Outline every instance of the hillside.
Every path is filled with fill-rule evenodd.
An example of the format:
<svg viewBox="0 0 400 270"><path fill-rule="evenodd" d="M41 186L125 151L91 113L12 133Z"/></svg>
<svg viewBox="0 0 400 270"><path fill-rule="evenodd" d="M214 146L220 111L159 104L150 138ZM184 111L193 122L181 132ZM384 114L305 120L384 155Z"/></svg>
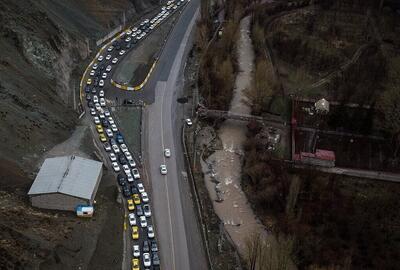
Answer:
<svg viewBox="0 0 400 270"><path fill-rule="evenodd" d="M76 114L72 111L73 103L73 91L77 85L80 72L73 73L78 64L88 57L88 42L93 43L97 38L101 37L121 21L124 10L128 19L151 7L151 1L134 0L104 1L97 0L85 1L81 0L65 1L44 0L36 1L15 1L7 0L0 2L0 47L2 54L0 65L0 157L16 163L26 169L31 168L38 156L56 143L68 137L74 125Z"/></svg>
<svg viewBox="0 0 400 270"><path fill-rule="evenodd" d="M124 11L127 20L133 20L154 8L158 1L130 0L105 1L101 0L26 0L22 1L4 0L0 2L0 49L2 54L0 58L0 269L75 269L83 267L90 261L91 255L99 237L114 237L123 230L110 222L122 223L118 206L115 202L113 183L109 177L105 176L97 194L99 205L96 218L87 223L76 219L72 214L44 211L30 207L26 194L44 154L54 146L68 138L72 133L77 123L78 114L74 109L80 77L86 64L91 57L89 49L96 53L95 42L121 23ZM120 241L116 240L108 245L108 255L97 260L100 265L106 259L116 264L116 256L120 256ZM80 149L89 155L93 151L90 147L91 141L86 136L83 142L87 149ZM115 215L109 223L104 217ZM101 230L109 230L109 232L99 234ZM80 234L87 232L84 238Z"/></svg>

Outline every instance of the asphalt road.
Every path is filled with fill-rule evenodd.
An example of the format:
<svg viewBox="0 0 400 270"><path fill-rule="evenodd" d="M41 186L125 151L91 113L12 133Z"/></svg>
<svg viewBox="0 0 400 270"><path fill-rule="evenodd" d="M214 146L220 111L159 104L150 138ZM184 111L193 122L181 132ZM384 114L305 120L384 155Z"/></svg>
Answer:
<svg viewBox="0 0 400 270"><path fill-rule="evenodd" d="M208 266L191 196L190 188L185 176L186 175L181 142L181 130L183 122L182 110L175 100L181 95L183 83L183 69L186 55L191 47L191 42L193 38L192 31L195 25L195 19L199 12L200 0L191 0L186 6L170 34L156 66L146 86L140 91L128 91L115 88L109 82L109 77L105 81L106 101L122 103L122 99L132 99L136 101L144 101L149 105L145 107L143 123L144 134L144 156L146 172L150 180L152 192L151 196L153 217L155 222L155 229L160 251L161 270L201 270L208 269ZM168 168L168 176L161 176L159 168L160 164L166 164ZM163 153L163 148L171 148L171 158L164 158ZM129 246L130 233L125 237ZM111 54L114 58L117 52L114 50ZM125 252L130 253L130 247L128 246ZM112 76L115 66L109 76ZM122 61L122 57L117 57Z"/></svg>
<svg viewBox="0 0 400 270"><path fill-rule="evenodd" d="M146 107L145 115L145 158L147 162L148 173L151 179L155 220L158 238L161 249L161 261L162 269L187 270L203 270L208 268L200 232L197 223L193 205L190 195L189 184L184 176L186 172L183 160L183 154L181 142L181 129L183 121L181 114L181 109L176 101L182 90L184 60L193 38L191 30L195 25L195 19L198 14L199 0L191 0L170 35L155 70L143 91L148 99L153 99L154 103ZM159 167L162 164L167 164L168 172L167 176L161 176ZM171 158L164 158L163 153L163 148L171 148Z"/></svg>

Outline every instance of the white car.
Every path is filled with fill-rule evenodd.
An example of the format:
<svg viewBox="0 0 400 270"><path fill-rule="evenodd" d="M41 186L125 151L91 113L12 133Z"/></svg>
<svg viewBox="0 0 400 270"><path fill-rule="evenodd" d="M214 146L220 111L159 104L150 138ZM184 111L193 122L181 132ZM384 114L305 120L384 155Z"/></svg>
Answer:
<svg viewBox="0 0 400 270"><path fill-rule="evenodd" d="M114 152L115 154L116 152L116 154L120 152L120 150L118 146L119 145L113 145L112 148Z"/></svg>
<svg viewBox="0 0 400 270"><path fill-rule="evenodd" d="M105 107L106 105L106 103L104 98L100 98L100 101L99 102L102 107Z"/></svg>
<svg viewBox="0 0 400 270"><path fill-rule="evenodd" d="M133 256L136 258L140 257L140 250L139 245L133 245Z"/></svg>
<svg viewBox="0 0 400 270"><path fill-rule="evenodd" d="M147 192L142 192L141 194L142 200L144 203L148 203L149 202L149 198Z"/></svg>
<svg viewBox="0 0 400 270"><path fill-rule="evenodd" d="M91 85L92 83L92 79L90 78L88 79L87 80L87 85Z"/></svg>
<svg viewBox="0 0 400 270"><path fill-rule="evenodd" d="M128 217L129 221L129 224L132 226L137 224L136 221L136 217L134 213L130 213Z"/></svg>
<svg viewBox="0 0 400 270"><path fill-rule="evenodd" d="M131 37L127 37L125 40L125 42L130 42L131 41Z"/></svg>
<svg viewBox="0 0 400 270"><path fill-rule="evenodd" d="M111 128L113 132L117 132L118 130L117 126L114 124L113 125L112 123Z"/></svg>
<svg viewBox="0 0 400 270"><path fill-rule="evenodd" d="M119 53L120 56L121 54L121 56L125 54L125 50L121 50Z"/></svg>
<svg viewBox="0 0 400 270"><path fill-rule="evenodd" d="M95 62L92 67L93 70L96 70L98 66L97 62L96 64Z"/></svg>
<svg viewBox="0 0 400 270"><path fill-rule="evenodd" d="M101 54L98 58L98 62L99 60L101 62L104 58Z"/></svg>
<svg viewBox="0 0 400 270"><path fill-rule="evenodd" d="M135 38L138 40L139 40L143 37L140 35L139 35Z"/></svg>
<svg viewBox="0 0 400 270"><path fill-rule="evenodd" d="M104 90L100 90L99 93L99 97L104 97Z"/></svg>
<svg viewBox="0 0 400 270"><path fill-rule="evenodd" d="M164 153L165 157L170 157L171 155L170 149L166 148L165 150L164 148Z"/></svg>
<svg viewBox="0 0 400 270"><path fill-rule="evenodd" d="M90 72L90 76L94 76L95 74L95 70L91 70Z"/></svg>
<svg viewBox="0 0 400 270"><path fill-rule="evenodd" d="M103 79L106 79L107 77L107 73L103 73L102 76Z"/></svg>
<svg viewBox="0 0 400 270"><path fill-rule="evenodd" d="M135 161L132 159L128 159L128 162L132 169L133 168L136 166L136 165Z"/></svg>
<svg viewBox="0 0 400 270"><path fill-rule="evenodd" d="M100 102L99 101L98 96L97 95L93 95L92 99L93 97L93 102L96 103Z"/></svg>
<svg viewBox="0 0 400 270"><path fill-rule="evenodd" d="M106 60L110 60L112 56L113 55L109 54L106 56Z"/></svg>
<svg viewBox="0 0 400 270"><path fill-rule="evenodd" d="M132 38L136 37L136 32L133 32L131 36Z"/></svg>
<svg viewBox="0 0 400 270"><path fill-rule="evenodd" d="M110 52L115 48L111 45L111 46L108 47L107 51Z"/></svg>
<svg viewBox="0 0 400 270"><path fill-rule="evenodd" d="M137 186L139 192L141 193L145 192L145 190L143 184L144 183L138 183Z"/></svg>
<svg viewBox="0 0 400 270"><path fill-rule="evenodd" d="M190 118L186 118L188 119L185 119L185 121L188 126L192 126L193 123L192 122Z"/></svg>
<svg viewBox="0 0 400 270"><path fill-rule="evenodd" d="M109 65L106 67L106 71L109 72L111 71L112 67L113 66Z"/></svg>
<svg viewBox="0 0 400 270"><path fill-rule="evenodd" d="M97 115L96 114L96 112L94 108L90 108L90 114L93 116Z"/></svg>
<svg viewBox="0 0 400 270"><path fill-rule="evenodd" d="M127 144L121 144L120 147L122 152L124 152L128 151L128 149L126 145Z"/></svg>
<svg viewBox="0 0 400 270"><path fill-rule="evenodd" d="M153 239L154 237L154 230L152 225L150 225L147 227L148 231L148 238Z"/></svg>
<svg viewBox="0 0 400 270"><path fill-rule="evenodd" d="M143 228L147 227L147 221L145 216L140 216L140 226Z"/></svg>
<svg viewBox="0 0 400 270"><path fill-rule="evenodd" d="M112 166L115 172L119 172L120 170L120 168L117 162L112 162Z"/></svg>
<svg viewBox="0 0 400 270"><path fill-rule="evenodd" d="M130 184L131 183L135 180L134 179L131 173L130 172L126 174L127 176L127 180Z"/></svg>
<svg viewBox="0 0 400 270"><path fill-rule="evenodd" d="M111 151L111 147L109 143L104 143L104 147L106 152L110 152Z"/></svg>
<svg viewBox="0 0 400 270"><path fill-rule="evenodd" d="M112 116L108 117L108 119L107 119L110 124L110 125L115 124L115 123L112 117L110 117ZM120 148L124 151L122 148L122 147Z"/></svg>
<svg viewBox="0 0 400 270"><path fill-rule="evenodd" d="M126 32L127 35L131 35L132 33L132 31L128 29Z"/></svg>
<svg viewBox="0 0 400 270"><path fill-rule="evenodd" d="M117 159L115 154L114 153L110 153L109 156L110 160L113 162L115 162Z"/></svg>
<svg viewBox="0 0 400 270"><path fill-rule="evenodd" d="M104 86L104 80L100 80L99 82L99 86L102 86L100 87Z"/></svg>
<svg viewBox="0 0 400 270"><path fill-rule="evenodd" d="M101 119L105 119L105 115L101 113L99 115L100 120ZM101 108L100 107L100 109L101 109Z"/></svg>
<svg viewBox="0 0 400 270"><path fill-rule="evenodd" d="M160 171L162 175L166 175L167 173L167 168L165 164L161 164L163 165L160 165Z"/></svg>
<svg viewBox="0 0 400 270"><path fill-rule="evenodd" d="M132 168L132 173L135 179L140 179L140 175L138 169L134 168L133 170Z"/></svg>
<svg viewBox="0 0 400 270"><path fill-rule="evenodd" d="M100 120L98 116L95 116L94 119L94 123L97 124L95 125L100 124Z"/></svg>
<svg viewBox="0 0 400 270"><path fill-rule="evenodd" d="M104 98L100 98L99 102L102 107L105 107L106 105L105 99Z"/></svg>
<svg viewBox="0 0 400 270"><path fill-rule="evenodd" d="M133 158L130 152L128 151L126 151L124 152L125 156L128 160L133 159Z"/></svg>
<svg viewBox="0 0 400 270"><path fill-rule="evenodd" d="M151 217L151 210L149 204L145 204L144 206L143 204L143 209L145 217Z"/></svg>
<svg viewBox="0 0 400 270"><path fill-rule="evenodd" d="M110 138L114 137L113 136L113 131L112 133L111 129L106 129L106 135Z"/></svg>
<svg viewBox="0 0 400 270"><path fill-rule="evenodd" d="M104 113L106 117L109 117L110 115L110 113L108 109L104 110ZM101 92L101 91L100 90L100 92Z"/></svg>
<svg viewBox="0 0 400 270"><path fill-rule="evenodd" d="M100 111L101 109L101 107L99 103L95 103L95 107L97 111Z"/></svg>
<svg viewBox="0 0 400 270"><path fill-rule="evenodd" d="M130 165L125 165L127 164L123 165L123 169L126 174L131 174L131 172L129 166Z"/></svg>
<svg viewBox="0 0 400 270"><path fill-rule="evenodd" d="M116 64L118 62L118 58L114 58L112 61L112 64Z"/></svg>
<svg viewBox="0 0 400 270"><path fill-rule="evenodd" d="M151 261L150 254L148 253L144 253L143 256L143 263L145 267L150 267L151 265Z"/></svg>

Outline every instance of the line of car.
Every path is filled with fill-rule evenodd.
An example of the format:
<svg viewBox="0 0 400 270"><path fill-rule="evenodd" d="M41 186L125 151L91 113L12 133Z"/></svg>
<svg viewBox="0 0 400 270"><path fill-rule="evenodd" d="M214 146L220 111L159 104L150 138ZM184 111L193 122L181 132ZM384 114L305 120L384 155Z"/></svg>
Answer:
<svg viewBox="0 0 400 270"><path fill-rule="evenodd" d="M93 64L86 83L84 88L88 107L97 131L99 135L99 139L103 144L105 150L111 163L112 168L117 175L117 181L121 188L123 196L127 199L126 201L129 212L128 221L131 227L132 245L132 270L140 270L142 264L146 270L151 269L159 269L160 261L158 253L159 250L155 236L154 228L151 221L151 214L150 199L145 189L143 184L140 180L141 176L134 159L127 146L124 138L117 126L107 107L104 90L103 89L105 82L113 68L119 61L118 56L122 56L126 54L126 50L132 48L139 40L143 38L160 23L171 14L170 10L174 11L186 0L178 0L176 1L168 1L166 6L162 7L160 12L155 16L151 20L147 19L141 22L139 26L127 30L120 38L121 40L114 41L107 49L107 55L101 55L97 57L97 62ZM160 164L160 172L163 176L167 174L167 168L165 164ZM170 149L164 149L164 156L168 158L172 155ZM113 50L119 54L113 57Z"/></svg>
<svg viewBox="0 0 400 270"><path fill-rule="evenodd" d="M118 62L118 57L113 59L111 54L104 57L101 54L97 59L98 62L93 64L90 76L94 76L93 80L89 78L85 87L86 97L91 115L100 139L109 158L114 172L117 173L117 181L121 188L123 196L127 199L129 213L128 220L131 227L133 257L132 262L132 269L137 270L142 269L141 265L147 269L158 269L160 262L158 254L158 246L155 238L155 234L151 219L151 214L150 199L143 185L140 181L141 176L134 159L125 142L125 140L110 112L106 107L103 89L96 89L96 85L103 87L105 82L99 78L106 79L108 76L107 72L111 71L112 68L110 64L105 68L109 61L115 64ZM107 51L112 52L119 44L115 44L108 47ZM119 48L115 49L119 51L118 55L124 55L126 52ZM105 69L106 72L101 72Z"/></svg>

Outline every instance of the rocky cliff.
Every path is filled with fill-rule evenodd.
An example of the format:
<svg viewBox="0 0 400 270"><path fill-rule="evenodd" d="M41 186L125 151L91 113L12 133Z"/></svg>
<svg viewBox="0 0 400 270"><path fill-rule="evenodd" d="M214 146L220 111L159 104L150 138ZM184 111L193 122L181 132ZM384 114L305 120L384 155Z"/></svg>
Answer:
<svg viewBox="0 0 400 270"><path fill-rule="evenodd" d="M124 12L127 19L136 16L154 6L159 1L129 0L106 1L100 0L71 0L67 1L47 0L5 0L0 2L0 48L1 52L0 63L0 158L15 162L25 170L30 170L38 157L56 143L66 138L70 133L77 117L74 111L74 93L79 83L78 72L73 72L78 66L82 70L84 60L88 57L88 46L121 22Z"/></svg>
<svg viewBox="0 0 400 270"><path fill-rule="evenodd" d="M44 211L30 207L26 194L33 179L33 175L44 153L55 145L68 138L73 130L78 116L75 110L80 77L90 58L89 47L95 53L96 49L93 44L121 22L124 14L127 19L138 17L153 8L159 1L133 0L1 0L0 5L0 269L88 269L80 265L87 265L96 243L98 234L107 211L118 213L113 207L114 197L106 200L102 193L98 196L102 206L97 212L98 222L94 217L90 226L67 214ZM109 252L113 257L121 253L119 249ZM86 238L82 238L82 229L87 230Z"/></svg>

